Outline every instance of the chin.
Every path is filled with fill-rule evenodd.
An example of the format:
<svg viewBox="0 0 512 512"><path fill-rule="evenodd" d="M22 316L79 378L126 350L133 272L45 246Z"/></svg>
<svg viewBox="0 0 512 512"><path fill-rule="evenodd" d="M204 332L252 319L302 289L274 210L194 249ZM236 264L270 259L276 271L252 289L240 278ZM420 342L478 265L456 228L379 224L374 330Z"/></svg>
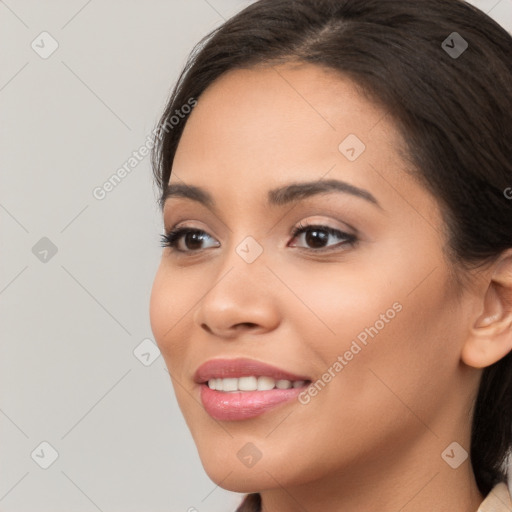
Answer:
<svg viewBox="0 0 512 512"><path fill-rule="evenodd" d="M287 455L277 448L272 449L273 456L263 456L249 468L238 457L243 458L244 454L251 451L246 448L246 452L241 452L239 445L243 446L251 443L240 443L234 438L233 443L233 449L226 449L225 445L214 447L210 446L206 449L198 451L204 469L209 478L220 487L229 491L241 493L253 493L282 486L287 487L308 484L312 479L312 475L316 472L310 461L304 465L304 461Z"/></svg>
<svg viewBox="0 0 512 512"><path fill-rule="evenodd" d="M268 474L262 466L258 471L256 468L243 468L236 464L230 467L217 464L213 459L210 464L202 463L206 473L211 480L220 487L231 492L248 493L259 492L264 489L271 488L276 486L276 481Z"/></svg>

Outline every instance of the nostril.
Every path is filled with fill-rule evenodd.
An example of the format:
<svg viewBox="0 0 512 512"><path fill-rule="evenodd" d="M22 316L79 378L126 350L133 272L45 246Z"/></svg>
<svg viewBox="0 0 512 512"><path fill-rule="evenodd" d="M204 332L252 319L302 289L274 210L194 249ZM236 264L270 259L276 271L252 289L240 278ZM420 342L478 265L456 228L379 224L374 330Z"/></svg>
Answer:
<svg viewBox="0 0 512 512"><path fill-rule="evenodd" d="M257 327L257 324L249 322L246 322L238 324L241 325L251 327Z"/></svg>
<svg viewBox="0 0 512 512"><path fill-rule="evenodd" d="M207 324L203 323L201 324L201 328L203 328L204 329L211 334L212 332L213 331L209 328Z"/></svg>

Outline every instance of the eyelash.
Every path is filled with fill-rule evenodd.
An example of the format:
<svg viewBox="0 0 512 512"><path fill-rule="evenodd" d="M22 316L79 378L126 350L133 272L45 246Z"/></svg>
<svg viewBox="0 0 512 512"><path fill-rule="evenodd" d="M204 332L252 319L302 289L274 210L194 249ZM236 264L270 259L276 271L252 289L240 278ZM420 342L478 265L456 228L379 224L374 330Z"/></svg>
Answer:
<svg viewBox="0 0 512 512"><path fill-rule="evenodd" d="M323 225L304 225L300 223L292 232L292 237L295 238L299 235L305 232L314 230L326 232L331 235L346 239L344 243L340 243L330 247L317 249L307 248L304 250L315 252L329 252L335 250L339 250L340 245L347 245L350 247L354 246L358 240L357 236ZM173 229L166 233L161 235L161 247L168 247L175 251L183 253L196 253L200 250L188 250L184 251L176 248L178 242L185 234L194 233L205 234L209 236L205 231L197 229L184 227L186 228L181 228Z"/></svg>

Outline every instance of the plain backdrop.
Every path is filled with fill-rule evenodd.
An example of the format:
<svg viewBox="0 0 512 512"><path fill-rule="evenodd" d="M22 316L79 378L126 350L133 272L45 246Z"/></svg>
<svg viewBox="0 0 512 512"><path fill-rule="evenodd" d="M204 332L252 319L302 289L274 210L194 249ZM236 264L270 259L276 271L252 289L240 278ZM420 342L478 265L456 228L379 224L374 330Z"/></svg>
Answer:
<svg viewBox="0 0 512 512"><path fill-rule="evenodd" d="M155 346L149 322L149 299L153 278L159 262L162 225L148 156L128 165L129 160L150 135L189 52L201 38L247 4L251 0L88 0L0 0L0 213L1 239L0 292L0 512L182 512L233 512L243 495L226 491L214 484L204 472L192 439L179 410L163 360ZM512 0L472 0L475 4L512 32ZM124 164L131 171L113 188L102 195L96 191Z"/></svg>

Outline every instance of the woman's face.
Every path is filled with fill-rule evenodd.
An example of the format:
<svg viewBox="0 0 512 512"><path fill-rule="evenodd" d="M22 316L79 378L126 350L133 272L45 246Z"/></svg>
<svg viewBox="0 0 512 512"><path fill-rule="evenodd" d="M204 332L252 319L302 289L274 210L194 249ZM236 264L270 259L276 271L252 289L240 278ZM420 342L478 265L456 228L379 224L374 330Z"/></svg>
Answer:
<svg viewBox="0 0 512 512"><path fill-rule="evenodd" d="M437 200L407 174L398 150L401 140L389 116L358 93L350 80L312 65L286 65L231 71L207 89L188 118L173 164L170 184L199 187L212 198L210 205L178 193L170 194L164 206L165 230L184 228L200 230L203 236L181 235L174 249L165 248L153 286L150 309L152 330L171 376L177 399L209 477L226 489L242 492L306 484L326 478L356 479L385 471L403 471L407 464L428 474L453 471L440 455L453 440L469 449L467 413L477 386L475 374L460 362L461 350L468 330L466 298L459 299L443 251L443 225ZM265 392L262 410L250 404L242 410L232 402L247 392L209 391L194 379L197 368L210 359L254 359L313 382L312 386ZM269 195L270 190L312 182L325 184L331 180L347 183L346 188L325 188L322 193L296 189ZM298 224L320 226L293 236ZM255 368L241 375L258 377L266 373ZM269 408L269 400L276 396L289 398ZM243 384L252 385L257 379L245 379Z"/></svg>

